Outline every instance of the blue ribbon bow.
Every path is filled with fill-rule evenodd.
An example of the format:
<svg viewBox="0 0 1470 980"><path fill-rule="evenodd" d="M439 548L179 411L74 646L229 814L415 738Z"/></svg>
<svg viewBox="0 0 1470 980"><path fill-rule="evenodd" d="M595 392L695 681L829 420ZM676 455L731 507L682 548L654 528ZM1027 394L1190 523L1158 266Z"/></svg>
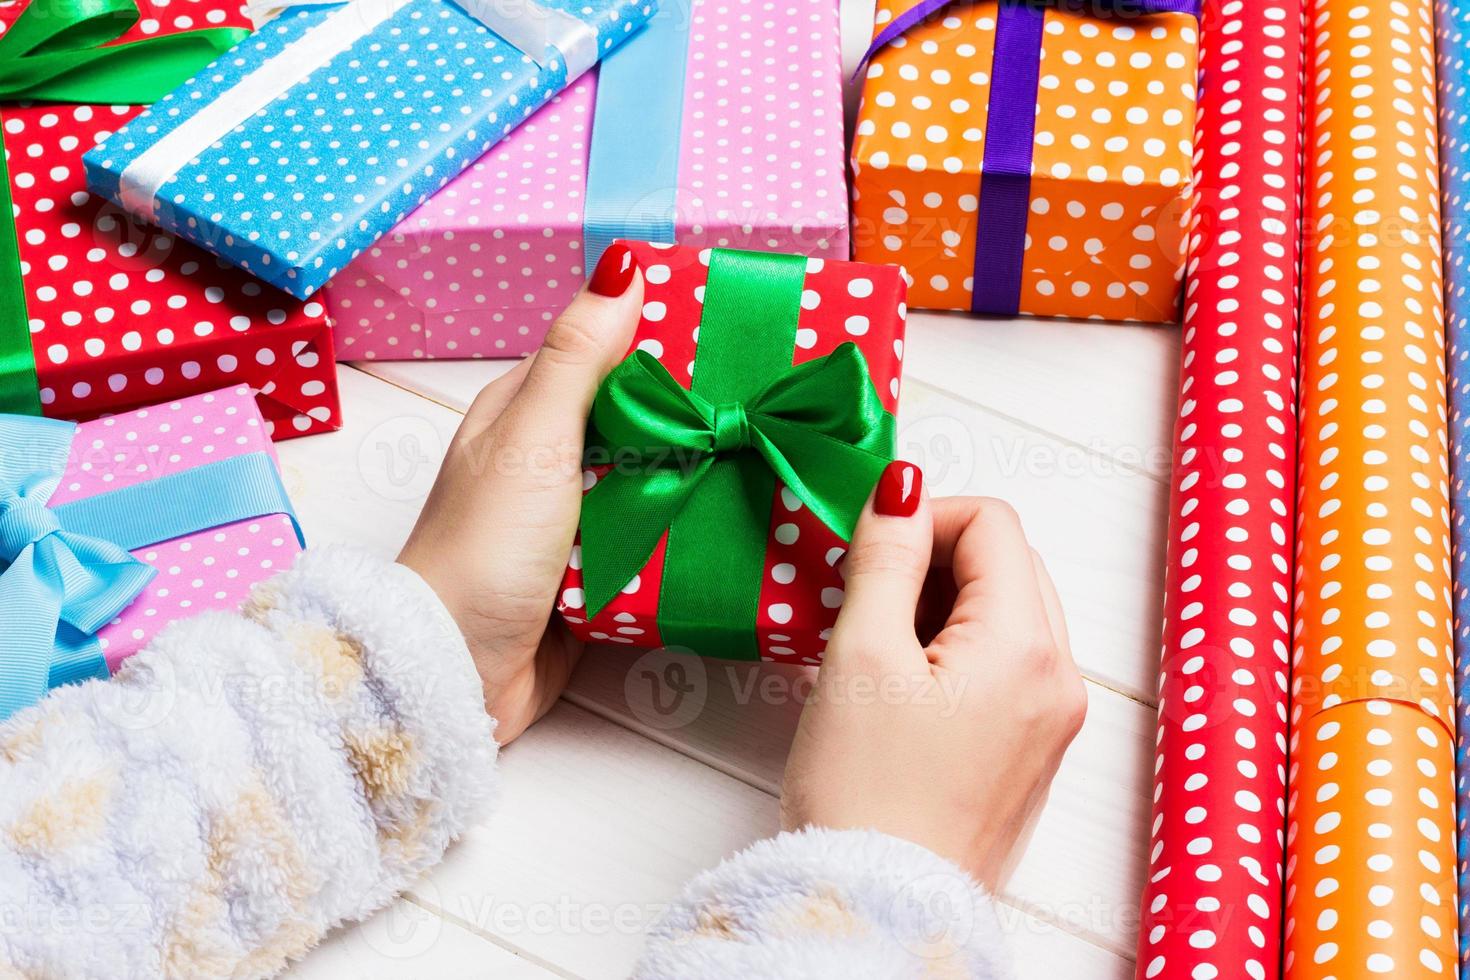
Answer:
<svg viewBox="0 0 1470 980"><path fill-rule="evenodd" d="M95 634L138 597L157 571L129 555L130 550L240 520L280 513L290 516L300 541L302 536L272 460L263 451L216 462L164 478L55 507L47 506L63 474L76 428L73 423L27 416L0 415L0 625L0 720L40 699L49 688L93 678L107 678L108 670Z"/></svg>

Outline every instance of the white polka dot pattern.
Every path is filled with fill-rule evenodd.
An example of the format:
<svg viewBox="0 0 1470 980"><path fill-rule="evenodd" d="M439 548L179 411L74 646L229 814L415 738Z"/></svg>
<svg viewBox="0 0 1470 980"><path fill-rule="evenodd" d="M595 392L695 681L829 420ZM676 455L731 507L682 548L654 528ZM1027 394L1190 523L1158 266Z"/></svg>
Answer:
<svg viewBox="0 0 1470 980"><path fill-rule="evenodd" d="M335 363L323 305L294 301L168 234L137 223L86 190L79 153L139 112L137 108L75 105L7 106L0 117L41 399L46 414L62 418L86 418L241 383L257 389L267 425L278 439L339 428ZM191 24L249 25L237 10L214 0L176 0L141 5L144 18L124 39L179 30ZM0 7L0 29L17 18L24 7Z"/></svg>
<svg viewBox="0 0 1470 980"><path fill-rule="evenodd" d="M1186 12L1137 17L1109 14L1102 3L1046 4L1019 310L1025 314L1166 321L1178 319L1197 85L1197 21ZM998 12L995 0L950 7L879 51L868 67L853 145L854 255L865 262L901 262L915 276L911 294L914 307L969 310L973 291L978 210ZM915 6L916 0L879 0L877 23Z"/></svg>
<svg viewBox="0 0 1470 980"><path fill-rule="evenodd" d="M521 356L537 348L549 324L583 282L583 223L588 151L596 88L595 71L576 81L330 281L322 295L333 316L340 357L358 359ZM692 9L676 205L676 236L682 244L767 250L846 259L848 247L838 8L828 0L684 0Z"/></svg>
<svg viewBox="0 0 1470 980"><path fill-rule="evenodd" d="M1456 973L1449 501L1432 0L1312 0L1309 63L1300 426L1300 453L1288 807L1284 970L1290 980L1360 977L1449 977Z"/></svg>
<svg viewBox="0 0 1470 980"><path fill-rule="evenodd" d="M163 478L218 460L264 451L275 455L250 388L238 386L81 424L73 441L71 453L52 504L58 504ZM159 573L138 598L97 635L110 668L141 649L168 623L208 610L233 608L243 601L252 585L290 567L300 550L292 523L286 515L273 515L237 522L135 550L134 556L157 569Z"/></svg>
<svg viewBox="0 0 1470 980"><path fill-rule="evenodd" d="M558 61L541 68L450 0L411 0L387 20L202 151L165 182L156 195L158 224L298 297L304 299L565 86L566 68ZM286 12L87 154L85 161L91 188L119 204L119 177L128 164L336 10L306 7ZM577 15L597 30L602 54L632 35L652 11L646 0L538 0L541 4Z"/></svg>
<svg viewBox="0 0 1470 980"><path fill-rule="evenodd" d="M1188 239L1179 415L1176 430L1149 874L1143 897L1137 964L1140 978L1238 977L1259 980L1276 976L1280 950L1290 618L1291 542L1296 450L1295 386L1301 179L1301 105L1305 26L1299 5L1285 0L1225 0L1207 7L1201 30L1201 72L1211 82L1201 90L1195 142L1195 196Z"/></svg>
<svg viewBox="0 0 1470 980"><path fill-rule="evenodd" d="M773 502L756 625L757 641L763 660L819 664L844 595L841 562L846 550L843 541L791 492L780 486ZM883 407L892 414L897 408L905 323L904 281L898 268L812 258L807 262L806 289L797 323L793 364L824 357L849 340L861 350ZM710 249L631 243L647 283L643 316L633 338L633 348L648 351L684 386L691 383ZM574 633L588 642L609 642L653 648L662 645L657 620L667 534L640 574L590 622L586 618L579 549L574 549L557 607ZM605 468L585 474L584 488L592 488ZM859 318L867 325L855 332L850 325Z"/></svg>
<svg viewBox="0 0 1470 980"><path fill-rule="evenodd" d="M1470 3L1465 0L1440 0L1436 3L1443 218L1446 320L1450 408L1449 439L1452 480L1453 556L1457 730L1457 840L1461 978L1470 978L1470 818L1470 638L1470 540L1466 533L1470 510L1470 386L1470 276Z"/></svg>

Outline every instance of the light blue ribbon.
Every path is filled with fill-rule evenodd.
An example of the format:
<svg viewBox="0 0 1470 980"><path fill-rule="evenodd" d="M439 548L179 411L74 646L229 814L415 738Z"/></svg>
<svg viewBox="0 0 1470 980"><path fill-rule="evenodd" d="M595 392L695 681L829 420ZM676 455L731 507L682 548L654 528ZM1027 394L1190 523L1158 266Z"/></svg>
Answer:
<svg viewBox="0 0 1470 980"><path fill-rule="evenodd" d="M259 452L211 463L156 480L53 507L47 506L60 481L77 427L72 423L26 416L0 415L0 625L0 720L39 700L51 687L109 675L96 633L133 601L157 572L128 551L237 521L281 513L290 517L299 541L305 543L270 455Z"/></svg>
<svg viewBox="0 0 1470 980"><path fill-rule="evenodd" d="M691 0L665 0L641 33L604 58L599 68L584 206L584 268L589 275L608 246L618 238L671 244L675 241L678 181L685 78L691 20Z"/></svg>

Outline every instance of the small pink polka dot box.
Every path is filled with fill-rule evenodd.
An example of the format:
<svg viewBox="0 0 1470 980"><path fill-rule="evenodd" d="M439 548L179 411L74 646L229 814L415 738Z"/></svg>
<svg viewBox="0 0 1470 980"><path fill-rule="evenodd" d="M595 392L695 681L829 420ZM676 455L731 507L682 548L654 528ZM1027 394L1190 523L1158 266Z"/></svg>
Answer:
<svg viewBox="0 0 1470 980"><path fill-rule="evenodd" d="M257 402L250 388L243 385L175 400L79 424L59 483L48 504L55 507L159 481L222 462L264 453L274 465L276 456ZM158 572L133 602L96 635L110 670L146 646L150 639L171 622L209 610L237 608L254 584L290 567L301 548L292 517L286 511L229 523L132 550L133 556ZM170 507L166 494L149 506Z"/></svg>
<svg viewBox="0 0 1470 980"><path fill-rule="evenodd" d="M951 3L921 18L934 5L926 0L878 0L873 52L867 67L852 150L854 256L860 260L900 262L912 275L911 301L916 308L1155 322L1178 321L1193 158L1199 4L1183 0L1090 0L1084 3Z"/></svg>
<svg viewBox="0 0 1470 980"><path fill-rule="evenodd" d="M591 414L581 526L557 605L574 634L589 642L680 649L719 658L819 664L844 596L842 563L851 529L881 471L893 457L905 324L905 284L900 268L769 253L629 243L646 284L644 310L628 355L603 385Z"/></svg>
<svg viewBox="0 0 1470 980"><path fill-rule="evenodd" d="M595 142L610 133L643 148L648 160L672 158L673 171L649 199L672 209L671 233L660 236L639 228L618 228L610 237L651 239L691 245L769 250L848 259L848 201L843 125L839 6L834 0L661 0L660 11L687 27L687 43L671 44L682 81L649 80L644 89L677 85L683 101L667 146L651 135L646 113L629 121L603 115L603 82L618 61L655 41L647 30L558 95L333 278L324 290L341 359L520 357L536 349L551 321L582 284L588 269L584 230L589 213L598 211Z"/></svg>
<svg viewBox="0 0 1470 980"><path fill-rule="evenodd" d="M0 248L0 291L21 301L18 336L0 326L0 349L21 348L27 363L27 378L5 377L8 397L23 385L27 409L6 396L3 410L39 410L56 419L85 419L243 383L256 392L267 429L280 439L340 428L334 356L324 305L295 300L172 235L129 218L120 208L90 194L81 158L88 149L143 111L142 107L54 103L0 105L5 167L0 169L0 215L14 224L0 232L18 245L18 256ZM131 42L198 29L251 26L236 4L211 0L139 0L140 20L120 39ZM0 6L0 29L14 23L30 9L23 2Z"/></svg>

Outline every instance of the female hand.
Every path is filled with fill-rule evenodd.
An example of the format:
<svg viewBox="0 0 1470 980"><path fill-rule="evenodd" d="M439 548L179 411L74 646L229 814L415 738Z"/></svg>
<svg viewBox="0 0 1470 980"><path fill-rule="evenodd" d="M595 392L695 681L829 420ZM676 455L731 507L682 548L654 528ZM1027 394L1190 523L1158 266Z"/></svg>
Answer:
<svg viewBox="0 0 1470 980"><path fill-rule="evenodd" d="M463 632L484 685L487 710L497 721L496 740L504 746L548 711L565 688L582 648L563 626L550 624L555 598L574 539L581 504L583 443L587 416L600 381L627 351L642 308L643 281L626 246L612 245L603 256L587 286L553 324L541 349L488 387L476 398L451 444L424 509L398 560L424 578L445 604Z"/></svg>
<svg viewBox="0 0 1470 980"><path fill-rule="evenodd" d="M1071 657L1066 627L1054 587L1039 557L1029 547L1015 512L1002 501L978 498L927 499L918 467L896 462L884 474L858 525L846 561L846 598L819 673L814 697L805 707L786 769L782 800L783 823L788 830L810 825L842 829L871 828L921 844L969 871L992 890L1001 884L1047 793L1064 752L1082 725L1086 706L1085 686Z"/></svg>

